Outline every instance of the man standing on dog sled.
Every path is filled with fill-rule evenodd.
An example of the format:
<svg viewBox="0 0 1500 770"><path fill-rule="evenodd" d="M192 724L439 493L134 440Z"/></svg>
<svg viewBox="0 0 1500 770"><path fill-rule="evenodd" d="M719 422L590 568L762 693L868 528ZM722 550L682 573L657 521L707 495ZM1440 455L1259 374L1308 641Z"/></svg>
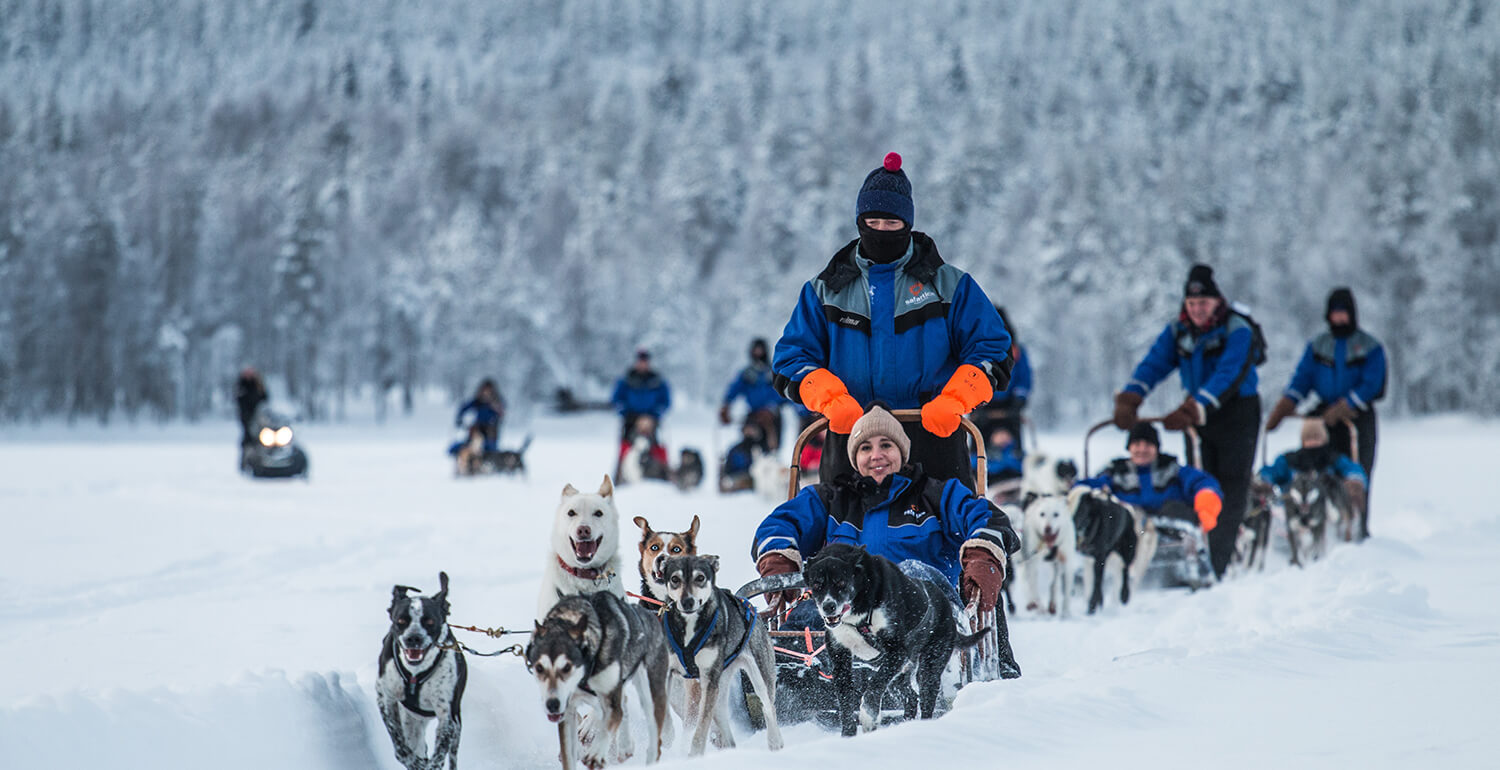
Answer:
<svg viewBox="0 0 1500 770"><path fill-rule="evenodd" d="M1180 406L1163 419L1164 428L1182 431L1191 426L1197 429L1201 454L1195 463L1222 485L1223 510L1219 524L1209 535L1211 563L1216 576L1221 578L1233 555L1237 534L1246 508L1258 434L1259 408L1257 364L1263 359L1264 347L1250 317L1231 308L1214 281L1212 268L1202 264L1191 267L1184 289L1184 302L1177 318L1166 326L1115 400L1113 423L1125 431L1137 424L1137 410L1150 390L1176 368L1187 395ZM1194 458L1194 446L1187 446L1190 463Z"/></svg>
<svg viewBox="0 0 1500 770"><path fill-rule="evenodd" d="M662 417L671 405L670 387L665 379L651 368L651 353L643 348L637 350L632 366L616 383L610 400L622 418L622 439L628 439L638 417L645 415L650 416L654 426L659 426Z"/></svg>
<svg viewBox="0 0 1500 770"><path fill-rule="evenodd" d="M815 278L804 285L795 308L775 348L772 364L776 388L787 398L827 417L830 425L820 477L832 479L846 470L848 435L867 407L879 400L894 409L921 409L921 423L906 426L913 456L921 460L928 474L939 479L958 479L973 485L967 435L958 431L962 418L1008 385L1012 369L1011 338L988 296L968 274L944 262L930 236L913 230L914 204L900 155L889 153L881 166L868 174L856 199L856 225L860 237L841 248Z"/></svg>
<svg viewBox="0 0 1500 770"><path fill-rule="evenodd" d="M1316 394L1320 403L1312 414L1320 416L1329 428L1329 440L1336 450L1347 455L1350 449L1349 421L1353 424L1357 437L1357 459L1367 480L1365 504L1361 509L1361 538L1368 537L1368 481L1372 475L1375 458L1377 429L1374 402L1383 397L1387 379L1387 362L1382 342L1358 327L1355 300L1349 288L1337 288L1329 294L1324 317L1330 328L1309 342L1283 395L1274 406L1266 424L1267 432L1275 429L1284 418L1294 413L1305 397Z"/></svg>
<svg viewBox="0 0 1500 770"><path fill-rule="evenodd" d="M473 412L473 421L470 426L470 431L476 431L482 434L483 449L486 453L497 452L499 431L505 415L505 403L493 379L486 378L479 385L473 398L461 405L456 415L454 424L455 428L461 428L466 414ZM450 454L456 454L465 442L457 441L450 448Z"/></svg>
<svg viewBox="0 0 1500 770"><path fill-rule="evenodd" d="M719 412L720 421L724 426L731 423L731 408L736 399L743 398L748 409L743 425L758 425L761 438L761 451L772 454L778 449L781 435L781 406L786 402L772 384L772 374L767 343L764 339L757 338L752 341L749 351L750 363L742 369L726 390Z"/></svg>
<svg viewBox="0 0 1500 770"><path fill-rule="evenodd" d="M751 552L761 577L800 571L805 561L826 545L839 542L864 546L869 552L897 562L905 574L942 585L958 604L975 600L981 611L994 611L1004 578L1006 557L1021 546L1005 512L972 492L957 479L940 479L927 475L920 464L909 463L912 442L901 424L889 412L877 405L855 422L846 446L846 458L854 468L830 480L804 488L792 499L776 507L757 530ZM1000 636L1001 671L1004 679L1021 676L1009 644L1003 611L994 613ZM777 608L796 599L800 590L767 599Z"/></svg>

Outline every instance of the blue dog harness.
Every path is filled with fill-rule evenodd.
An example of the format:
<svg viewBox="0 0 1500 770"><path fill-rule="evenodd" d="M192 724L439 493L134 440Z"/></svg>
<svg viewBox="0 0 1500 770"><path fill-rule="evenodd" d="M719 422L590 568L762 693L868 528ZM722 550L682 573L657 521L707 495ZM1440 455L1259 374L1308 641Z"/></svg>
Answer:
<svg viewBox="0 0 1500 770"><path fill-rule="evenodd" d="M697 679L699 672L695 657L705 644L708 636L717 625L721 604L715 601L715 611L707 624L685 645L676 637L669 621L670 613L663 613L662 621L667 641L685 671L684 678ZM722 667L726 669L744 649L758 621L758 613L747 599L738 599L745 614L746 625L744 634L733 650L723 661Z"/></svg>

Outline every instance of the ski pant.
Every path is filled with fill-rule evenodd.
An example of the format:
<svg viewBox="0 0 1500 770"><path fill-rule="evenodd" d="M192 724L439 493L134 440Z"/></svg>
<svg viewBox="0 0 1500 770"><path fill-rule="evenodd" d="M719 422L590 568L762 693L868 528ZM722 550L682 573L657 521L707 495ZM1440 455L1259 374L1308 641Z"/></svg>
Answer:
<svg viewBox="0 0 1500 770"><path fill-rule="evenodd" d="M1357 437L1356 456L1351 454L1351 445L1348 426L1342 422L1328 426L1330 444L1339 451L1359 463L1366 474L1366 503L1361 513L1362 537L1368 537L1369 533L1368 519L1377 441L1377 419L1373 405L1368 411L1360 411L1353 421Z"/></svg>
<svg viewBox="0 0 1500 770"><path fill-rule="evenodd" d="M1189 462L1195 464L1218 481L1223 492L1223 506L1217 525L1208 535L1211 561L1216 577L1221 578L1233 556L1238 531L1246 510L1259 430L1260 402L1258 395L1232 399L1207 419L1206 424L1198 428L1201 457L1195 456L1191 440L1186 443Z"/></svg>
<svg viewBox="0 0 1500 770"><path fill-rule="evenodd" d="M928 476L935 479L958 479L973 492L975 491L975 475L970 453L969 433L961 427L948 437L939 437L929 432L917 421L900 423L912 443L907 462L921 465ZM819 471L820 479L830 480L847 470L854 470L848 455L848 435L828 430Z"/></svg>

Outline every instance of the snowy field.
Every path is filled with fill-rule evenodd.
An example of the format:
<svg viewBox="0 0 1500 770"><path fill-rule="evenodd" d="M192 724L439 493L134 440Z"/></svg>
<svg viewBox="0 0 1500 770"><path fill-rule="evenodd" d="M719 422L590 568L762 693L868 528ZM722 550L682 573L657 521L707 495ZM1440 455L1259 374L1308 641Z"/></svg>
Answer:
<svg viewBox="0 0 1500 770"><path fill-rule="evenodd" d="M553 508L565 483L592 490L612 464L613 419L603 414L535 420L529 479L454 480L445 455L447 410L383 426L309 425L299 435L313 462L311 482L250 481L235 473L235 425L2 428L0 436L0 503L5 526L0 575L0 765L9 768L398 768L372 698L376 662L393 582L435 590L438 570L450 573L454 623L530 628ZM1289 569L1278 552L1265 573L1243 576L1199 594L1142 591L1123 609L1112 595L1100 616L1085 618L1078 598L1072 620L1018 618L1011 628L1023 679L966 687L952 713L936 722L901 725L848 741L807 724L790 727L784 754L770 756L762 734L738 734L739 748L689 761L681 731L664 765L718 768L843 766L856 757L862 768L909 768L936 761L955 768L1092 767L1496 767L1495 693L1500 690L1500 511L1490 474L1500 450L1500 425L1455 417L1383 424L1372 521L1375 537L1363 546L1341 546L1308 570ZM460 759L466 769L557 767L555 733L518 658L471 658ZM688 495L656 483L618 491L623 529L639 514L663 529L683 529L693 513L703 517L702 549L724 555L724 582L736 586L753 576L749 536L771 503L750 495L719 497L710 485ZM670 446L695 445L710 456L731 437L700 410L671 420ZM1081 429L1043 434L1043 448L1081 458ZM1091 447L1095 464L1120 449L1113 431ZM497 642L459 632L476 649L495 649ZM1295 432L1284 427L1271 448L1283 448ZM525 429L511 427L503 443L517 443Z"/></svg>

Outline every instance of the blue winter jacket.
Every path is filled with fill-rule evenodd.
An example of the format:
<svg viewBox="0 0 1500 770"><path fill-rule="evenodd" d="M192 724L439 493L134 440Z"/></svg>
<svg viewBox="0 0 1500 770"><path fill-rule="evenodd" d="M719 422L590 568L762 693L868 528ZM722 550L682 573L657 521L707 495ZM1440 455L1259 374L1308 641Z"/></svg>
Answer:
<svg viewBox="0 0 1500 770"><path fill-rule="evenodd" d="M1255 365L1254 332L1249 323L1238 314L1227 313L1221 321L1206 331L1199 331L1183 316L1168 324L1136 368L1130 381L1122 390L1144 396L1175 368L1179 370L1182 387L1202 405L1205 417L1211 417L1216 410L1236 397L1257 394L1258 377Z"/></svg>
<svg viewBox="0 0 1500 770"><path fill-rule="evenodd" d="M1260 478L1279 487L1284 487L1290 484L1296 471L1300 469L1311 469L1331 474L1340 479L1357 479L1362 483L1367 483L1367 477L1362 467L1356 462L1343 454L1324 447L1310 449L1301 449L1288 451L1279 455L1273 464L1262 467L1258 473Z"/></svg>
<svg viewBox="0 0 1500 770"><path fill-rule="evenodd" d="M1204 489L1210 490L1222 500L1223 494L1219 484L1211 475L1190 466L1182 466L1173 455L1159 454L1155 463L1147 466L1136 466L1127 458L1119 458L1112 462L1102 474L1078 482L1088 487L1107 489L1122 501L1138 506L1150 512L1155 512L1168 502L1174 500L1180 501L1191 507L1198 492Z"/></svg>
<svg viewBox="0 0 1500 770"><path fill-rule="evenodd" d="M907 254L889 265L875 264L857 255L857 240L842 248L819 275L805 285L775 350L772 364L777 389L790 400L801 404L799 389L802 379L817 368L826 368L841 379L855 399L866 408L878 398L894 409L918 408L939 394L960 364L972 364L986 372L995 391L1008 386L1012 364L1009 354L1011 339L991 301L969 275L943 261L930 237L915 231Z"/></svg>
<svg viewBox="0 0 1500 770"><path fill-rule="evenodd" d="M617 381L610 399L619 414L623 415L640 414L649 414L658 419L670 408L671 402L670 388L665 380L653 371L648 371L643 374L632 370Z"/></svg>
<svg viewBox="0 0 1500 770"><path fill-rule="evenodd" d="M1384 395L1387 375L1387 363L1383 346L1376 338L1362 330L1356 330L1350 337L1341 339L1326 331L1309 342L1284 393L1296 403L1315 393L1323 404L1332 404L1343 399L1356 409L1368 410L1373 402Z"/></svg>
<svg viewBox="0 0 1500 770"><path fill-rule="evenodd" d="M1024 458L1018 447L1018 442L1014 442L1001 449L989 447L986 454L986 471L988 479L1020 477L1023 473L1023 462ZM972 459L971 465L977 468L978 459L976 454Z"/></svg>
<svg viewBox="0 0 1500 770"><path fill-rule="evenodd" d="M785 401L781 395L772 384L773 374L769 365L762 363L747 365L730 384L723 398L723 404L727 406L731 404L738 398L743 397L750 411L767 410L777 410Z"/></svg>
<svg viewBox="0 0 1500 770"><path fill-rule="evenodd" d="M966 541L977 538L1013 554L1019 547L1019 539L1002 509L973 494L957 480L930 480L919 466L907 465L878 485L871 479L848 472L833 481L804 488L791 500L776 507L757 529L751 555L757 560L768 552L793 549L805 559L814 555L825 545L838 542L864 545L868 551L898 563L912 558L936 567L956 586L960 573L959 550Z"/></svg>
<svg viewBox="0 0 1500 770"><path fill-rule="evenodd" d="M1013 346L1012 350L1015 360L1008 385L1005 389L996 391L990 402L995 405L1009 406L1018 409L1024 407L1029 398L1033 382L1033 374L1026 349L1022 346Z"/></svg>
<svg viewBox="0 0 1500 770"><path fill-rule="evenodd" d="M455 418L455 426L462 425L465 413L474 412L474 423L483 426L498 426L503 415L504 405L503 399L493 403L475 398L464 403L459 409Z"/></svg>

